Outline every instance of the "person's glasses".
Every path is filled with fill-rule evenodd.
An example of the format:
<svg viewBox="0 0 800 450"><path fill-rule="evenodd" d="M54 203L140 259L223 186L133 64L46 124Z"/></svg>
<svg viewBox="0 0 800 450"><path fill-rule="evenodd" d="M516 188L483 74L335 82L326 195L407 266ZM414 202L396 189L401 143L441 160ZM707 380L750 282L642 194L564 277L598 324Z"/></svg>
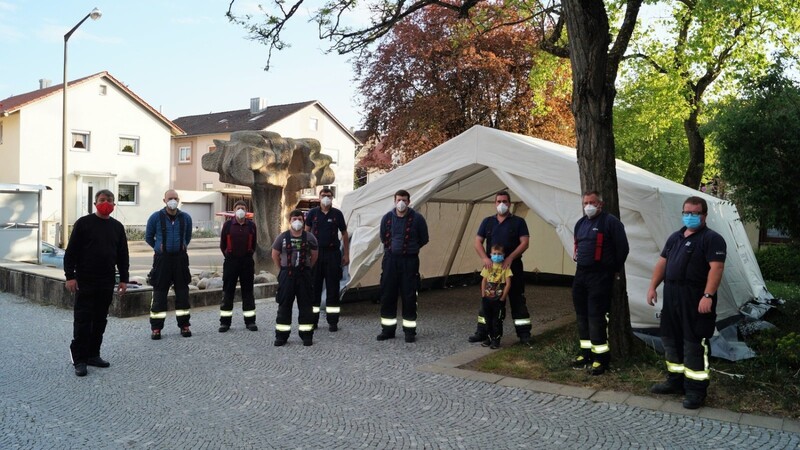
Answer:
<svg viewBox="0 0 800 450"><path fill-rule="evenodd" d="M703 213L701 212L697 212L683 211L682 214L683 216L687 216L698 217L703 215Z"/></svg>

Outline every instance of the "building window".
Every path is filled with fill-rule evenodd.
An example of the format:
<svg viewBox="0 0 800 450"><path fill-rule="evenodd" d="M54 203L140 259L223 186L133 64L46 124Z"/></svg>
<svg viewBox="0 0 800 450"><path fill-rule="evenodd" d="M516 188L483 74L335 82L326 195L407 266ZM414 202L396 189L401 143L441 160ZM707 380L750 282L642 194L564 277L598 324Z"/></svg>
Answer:
<svg viewBox="0 0 800 450"><path fill-rule="evenodd" d="M191 163L191 147L180 147L179 150L179 163Z"/></svg>
<svg viewBox="0 0 800 450"><path fill-rule="evenodd" d="M134 205L138 204L138 190L139 184L134 182L120 182L118 186L118 194L116 203L120 205Z"/></svg>
<svg viewBox="0 0 800 450"><path fill-rule="evenodd" d="M119 152L125 154L139 155L139 139L130 137L120 137L119 142Z"/></svg>
<svg viewBox="0 0 800 450"><path fill-rule="evenodd" d="M104 96L107 94L107 86L105 85L100 85L99 88L99 92L98 90L99 95Z"/></svg>
<svg viewBox="0 0 800 450"><path fill-rule="evenodd" d="M327 188L330 189L335 199L337 196L337 186L335 185L323 185L322 187L323 189Z"/></svg>
<svg viewBox="0 0 800 450"><path fill-rule="evenodd" d="M332 164L338 164L339 156L339 151L335 149L324 149L323 148L322 153L331 157L332 159Z"/></svg>
<svg viewBox="0 0 800 450"><path fill-rule="evenodd" d="M205 191L212 191L214 190L214 186L213 182L204 182L202 185L202 189Z"/></svg>
<svg viewBox="0 0 800 450"><path fill-rule="evenodd" d="M315 188L305 188L300 191L300 196L305 198L316 197L317 193Z"/></svg>
<svg viewBox="0 0 800 450"><path fill-rule="evenodd" d="M86 132L72 132L72 149L77 150L90 151L90 134Z"/></svg>
<svg viewBox="0 0 800 450"><path fill-rule="evenodd" d="M318 129L318 119L314 118L310 118L309 121L309 129L313 131L317 131Z"/></svg>

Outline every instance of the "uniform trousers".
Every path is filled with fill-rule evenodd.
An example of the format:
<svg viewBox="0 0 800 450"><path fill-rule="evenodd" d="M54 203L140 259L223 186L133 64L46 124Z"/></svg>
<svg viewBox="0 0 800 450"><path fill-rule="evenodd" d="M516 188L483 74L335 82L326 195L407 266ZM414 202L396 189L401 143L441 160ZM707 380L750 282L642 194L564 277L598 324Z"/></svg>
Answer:
<svg viewBox="0 0 800 450"><path fill-rule="evenodd" d="M384 334L394 335L397 323L397 299L399 293L402 303L402 328L406 335L416 335L417 303L417 291L419 287L419 259L418 254L408 255L396 255L385 253L382 262L381 287L381 326Z"/></svg>
<svg viewBox="0 0 800 450"><path fill-rule="evenodd" d="M338 324L340 309L340 281L342 277L342 254L338 247L332 248L319 248L319 256L313 269L314 291L313 309L314 317L314 325L318 324L319 320L323 284L325 286L326 294L326 318L329 325L334 325Z"/></svg>
<svg viewBox="0 0 800 450"><path fill-rule="evenodd" d="M256 319L255 310L255 303L253 287L254 279L254 260L252 255L247 255L243 256L226 256L223 265L223 298L220 309L220 324L230 326L232 319L233 304L236 288L237 280L239 281L242 300L242 308L244 319L246 325L255 323Z"/></svg>
<svg viewBox="0 0 800 450"><path fill-rule="evenodd" d="M684 388L687 393L694 392L705 395L709 382L709 347L708 340L713 336L716 318L716 295L712 300L712 312L703 314L698 312L698 305L704 293L704 286L693 286L682 282L666 281L664 288L664 298L661 314L660 329L668 371L672 375L679 375L682 370L684 377Z"/></svg>
<svg viewBox="0 0 800 450"><path fill-rule="evenodd" d="M311 268L281 268L278 277L278 290L276 294L276 300L278 307L276 321L276 340L283 341L288 340L291 329L293 305L296 297L298 309L298 334L303 341L310 341L313 337L313 317L312 302L313 297Z"/></svg>
<svg viewBox="0 0 800 450"><path fill-rule="evenodd" d="M151 330L158 330L163 329L167 308L167 295L171 285L175 293L175 310L177 325L181 328L190 326L189 283L191 279L188 254L183 251L176 253L155 253L153 268L151 272L151 283L153 287L153 295L151 303L150 318Z"/></svg>

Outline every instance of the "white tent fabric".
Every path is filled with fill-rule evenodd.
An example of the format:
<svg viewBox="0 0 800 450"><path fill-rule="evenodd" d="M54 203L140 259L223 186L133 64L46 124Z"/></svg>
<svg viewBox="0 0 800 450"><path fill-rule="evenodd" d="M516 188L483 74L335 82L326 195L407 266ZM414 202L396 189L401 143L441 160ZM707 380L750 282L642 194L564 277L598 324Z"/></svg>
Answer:
<svg viewBox="0 0 800 450"><path fill-rule="evenodd" d="M575 149L534 138L480 126L476 126L409 163L350 193L344 198L342 207L351 235L349 288L378 285L382 249L378 234L380 218L393 207L393 195L400 188L411 193L411 206L423 214L428 222L432 242L420 252L422 278L467 274L479 270L480 262L472 249L480 220L494 213L494 192L505 188L511 193L515 214L525 218L531 233L531 245L523 259L526 271L572 275L573 226L582 215L579 177ZM646 304L646 294L653 267L668 236L682 226L680 213L683 201L690 195L703 196L709 203L708 226L721 234L727 242L728 254L718 304L718 321L736 315L742 305L753 299L764 301L771 299L738 214L733 205L617 160L616 164L620 198L621 220L625 225L631 249L626 265L626 271L632 326L636 328L657 328L661 302L654 308Z"/></svg>

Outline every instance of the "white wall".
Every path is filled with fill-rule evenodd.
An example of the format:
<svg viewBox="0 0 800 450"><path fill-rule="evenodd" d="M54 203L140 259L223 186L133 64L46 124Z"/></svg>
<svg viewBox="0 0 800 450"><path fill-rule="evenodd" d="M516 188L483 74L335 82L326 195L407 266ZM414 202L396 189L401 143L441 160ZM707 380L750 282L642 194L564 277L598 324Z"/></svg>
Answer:
<svg viewBox="0 0 800 450"><path fill-rule="evenodd" d="M90 132L90 151L70 150L68 154L68 211L70 224L86 213L81 197L85 192L82 186L76 186L76 172L90 172L107 174L93 180L117 194L119 182L139 183L139 197L137 205L118 205L113 216L127 225L143 225L153 210L162 206L163 192L169 188L169 163L171 132L168 126L105 78L99 77L70 88L68 92L68 131L73 132ZM53 190L45 192L43 200L43 220L60 221L61 185L62 95L50 96L23 108L21 112L21 132L20 147L24 156L20 166L20 183L49 185ZM118 141L122 136L139 138L139 155L120 154ZM106 95L100 95L100 85L106 85Z"/></svg>

